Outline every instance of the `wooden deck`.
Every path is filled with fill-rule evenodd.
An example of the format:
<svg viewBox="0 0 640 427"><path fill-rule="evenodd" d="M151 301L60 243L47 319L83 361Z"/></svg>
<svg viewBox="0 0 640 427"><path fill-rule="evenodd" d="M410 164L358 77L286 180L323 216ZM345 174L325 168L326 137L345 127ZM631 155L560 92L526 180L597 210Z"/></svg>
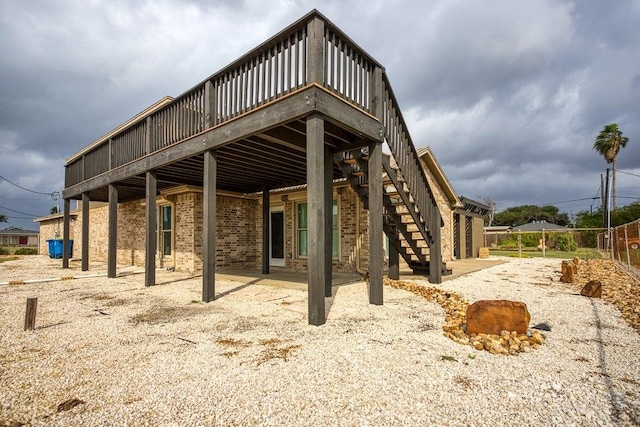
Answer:
<svg viewBox="0 0 640 427"><path fill-rule="evenodd" d="M270 39L175 99L167 98L132 119L118 129L91 144L68 160L65 167L65 219L64 240L69 238L69 208L71 199L109 202L108 275L115 278L117 206L120 202L146 198L146 284L155 284L154 266L156 217L155 197L161 190L180 185L202 186L204 202L203 301L211 301L215 296L216 190L251 193L306 183L309 208L309 323L324 324L324 297L331 292L331 181L345 176L335 161L338 154L365 148L368 158L362 170L376 171L360 182L369 210L371 240L369 244L371 303L382 304L382 248L377 237L383 234L382 144L387 143L403 180L400 185L410 194L411 208L417 213L437 268L431 268L431 281L441 281L440 216L414 146L383 67L326 18L314 10ZM88 221L83 221L83 269L88 269ZM265 257L262 272L269 273L268 261ZM88 203L83 203L83 216L88 217ZM261 232L268 236L268 221ZM267 196L262 209L269 209ZM395 238L392 243L400 246L400 239ZM385 227L385 232L398 234Z"/></svg>

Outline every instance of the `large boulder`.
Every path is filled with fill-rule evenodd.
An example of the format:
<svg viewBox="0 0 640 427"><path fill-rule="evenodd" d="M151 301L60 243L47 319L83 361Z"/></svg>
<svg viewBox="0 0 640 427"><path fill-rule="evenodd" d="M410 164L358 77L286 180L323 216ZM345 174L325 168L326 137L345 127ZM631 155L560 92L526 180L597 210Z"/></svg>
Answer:
<svg viewBox="0 0 640 427"><path fill-rule="evenodd" d="M580 293L581 295L586 296L592 298L602 298L602 283L598 280L591 280L585 284Z"/></svg>
<svg viewBox="0 0 640 427"><path fill-rule="evenodd" d="M466 334L486 334L499 335L503 330L510 331L515 331L519 334L526 334L531 318L525 303L506 300L480 300L470 305L467 310L467 315Z"/></svg>

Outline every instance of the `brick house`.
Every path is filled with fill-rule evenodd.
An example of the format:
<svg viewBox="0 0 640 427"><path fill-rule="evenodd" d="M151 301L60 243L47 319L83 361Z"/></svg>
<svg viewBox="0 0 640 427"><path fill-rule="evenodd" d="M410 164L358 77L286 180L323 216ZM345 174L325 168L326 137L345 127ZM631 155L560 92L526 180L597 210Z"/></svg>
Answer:
<svg viewBox="0 0 640 427"><path fill-rule="evenodd" d="M398 277L401 257L409 269L428 275L431 282L440 283L449 257L473 255L475 216L481 216L482 205L456 200L451 189L436 190L443 179L430 164L431 155L418 155L384 67L315 9L268 40L175 99L168 96L70 157L65 165L63 240L73 238L85 271L92 256L107 258L107 277L115 277L118 263L145 265L145 285L154 286L156 265L203 272L203 302L215 300L215 272L223 267L259 267L267 274L271 265L308 271L309 324L325 323L325 297L331 296L331 271L369 271L369 303L383 304L383 269L387 261L390 277ZM453 241L442 243L442 229L449 222ZM71 221L71 200L80 202L76 221ZM68 267L68 255L63 251L62 267ZM43 235L47 233L48 221L42 221ZM390 156L383 155L383 145L389 149ZM430 183L426 169L435 174Z"/></svg>

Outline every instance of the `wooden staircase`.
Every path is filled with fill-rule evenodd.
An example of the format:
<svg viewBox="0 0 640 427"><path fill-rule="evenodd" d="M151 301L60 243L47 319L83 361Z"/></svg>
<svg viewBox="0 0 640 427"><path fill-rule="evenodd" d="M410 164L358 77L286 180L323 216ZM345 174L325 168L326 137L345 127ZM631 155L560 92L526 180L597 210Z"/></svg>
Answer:
<svg viewBox="0 0 640 427"><path fill-rule="evenodd" d="M384 210L383 229L388 238L390 243L415 273L428 275L431 282L440 283L442 275L451 274L442 261L439 250L433 251L430 248L440 245L440 228L442 224L441 220L437 222L435 226L429 226L431 218L425 212L421 212L416 202L416 197L410 190L404 177L397 167L392 167L389 157L383 156L383 163L384 174L383 181L383 204ZM365 208L368 209L368 152L365 148L337 154L335 160L353 189L357 193ZM439 212L432 196L432 209ZM431 268L432 264L437 266L435 272ZM429 188L428 193L432 194Z"/></svg>

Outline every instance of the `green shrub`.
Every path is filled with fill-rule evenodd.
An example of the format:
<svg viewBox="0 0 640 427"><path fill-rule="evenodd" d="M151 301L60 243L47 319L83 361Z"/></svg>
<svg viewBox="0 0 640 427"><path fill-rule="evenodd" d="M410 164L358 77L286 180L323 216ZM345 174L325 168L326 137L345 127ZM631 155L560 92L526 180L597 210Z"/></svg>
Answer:
<svg viewBox="0 0 640 427"><path fill-rule="evenodd" d="M504 249L513 248L518 248L518 241L510 237L506 238L499 243L499 247Z"/></svg>
<svg viewBox="0 0 640 427"><path fill-rule="evenodd" d="M562 233L554 236L555 248L561 251L568 252L572 252L577 250L578 246L575 241L572 233Z"/></svg>
<svg viewBox="0 0 640 427"><path fill-rule="evenodd" d="M0 255L10 255L10 254L9 250L3 247L0 247Z"/></svg>
<svg viewBox="0 0 640 427"><path fill-rule="evenodd" d="M36 248L21 248L15 251L15 255L37 255L38 252Z"/></svg>
<svg viewBox="0 0 640 427"><path fill-rule="evenodd" d="M523 247L536 247L536 248L540 245L540 241L542 237L542 233L525 233L521 234L521 243Z"/></svg>

